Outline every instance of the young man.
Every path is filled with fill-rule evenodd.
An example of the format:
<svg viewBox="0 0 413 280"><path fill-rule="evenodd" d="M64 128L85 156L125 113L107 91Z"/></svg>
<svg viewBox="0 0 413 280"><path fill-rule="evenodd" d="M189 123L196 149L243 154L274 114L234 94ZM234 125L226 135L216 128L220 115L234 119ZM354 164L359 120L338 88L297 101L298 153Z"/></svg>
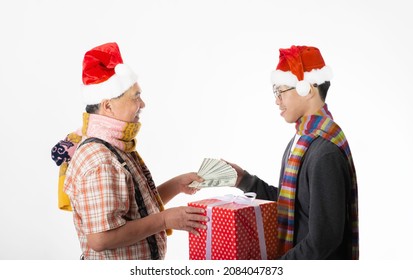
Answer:
<svg viewBox="0 0 413 280"><path fill-rule="evenodd" d="M195 189L187 187L193 181L203 181L194 173L180 175L156 187L146 166L136 151L136 136L140 128L139 115L145 104L141 97L141 90L134 72L124 64L117 43L108 43L92 49L85 54L83 65L83 84L82 93L87 104L83 119L83 126L80 133L73 133L64 141L59 142L52 151L53 158L60 164L69 162L64 183L64 191L69 196L73 212L73 216L84 259L163 259L166 252L166 229L185 230L198 235L197 228L205 228L200 222L206 220L202 209L190 207L178 207L164 210L162 206L179 193L193 194ZM77 147L72 157L69 154Z"/></svg>
<svg viewBox="0 0 413 280"><path fill-rule="evenodd" d="M293 46L288 49L280 49L279 63L272 75L273 90L282 116L287 123L295 123L296 134L287 146L283 158L280 179L278 188L269 185L257 177L251 174L232 163L238 174L237 187L246 192L257 192L257 198L278 201L278 224L281 259L358 259L358 210L356 174L349 146L343 131L334 121L325 101L331 78L331 70L326 66L319 50L315 47Z"/></svg>

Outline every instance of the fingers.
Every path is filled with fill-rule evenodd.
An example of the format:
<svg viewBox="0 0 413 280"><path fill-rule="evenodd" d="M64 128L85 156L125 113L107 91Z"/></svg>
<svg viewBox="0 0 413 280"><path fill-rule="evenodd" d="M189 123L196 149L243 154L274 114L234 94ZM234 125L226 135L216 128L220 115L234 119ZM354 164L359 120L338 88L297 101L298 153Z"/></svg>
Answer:
<svg viewBox="0 0 413 280"><path fill-rule="evenodd" d="M198 230L206 230L206 225L204 224L208 221L208 217L204 214L206 213L205 209L195 207L185 206L173 208L165 210L166 214L165 219L165 225L167 228L171 228L179 230L184 230L189 232L198 236L199 234Z"/></svg>
<svg viewBox="0 0 413 280"><path fill-rule="evenodd" d="M207 228L208 227L204 224L210 219L205 215L205 210L201 208L193 207L185 207L185 215L183 220L183 224L181 229L193 234L197 236L201 235L200 234L198 230L206 230Z"/></svg>
<svg viewBox="0 0 413 280"><path fill-rule="evenodd" d="M200 234L199 229L206 230L207 228L208 227L204 224L199 222L189 222L187 227L182 230L184 230L189 232L197 236L201 235ZM207 217L204 217L205 222L207 219Z"/></svg>
<svg viewBox="0 0 413 280"><path fill-rule="evenodd" d="M193 213L196 214L205 214L206 210L202 208L187 206L185 208L185 212L189 214Z"/></svg>
<svg viewBox="0 0 413 280"><path fill-rule="evenodd" d="M221 160L228 164L232 164L231 163L227 161L222 158L219 159Z"/></svg>
<svg viewBox="0 0 413 280"><path fill-rule="evenodd" d="M223 159L220 160L222 160L228 164L232 167L238 172L241 170L243 169L236 164L231 162L229 162Z"/></svg>
<svg viewBox="0 0 413 280"><path fill-rule="evenodd" d="M185 188L183 192L186 194L192 195L199 191L199 189L197 188L192 187L188 187L186 190Z"/></svg>
<svg viewBox="0 0 413 280"><path fill-rule="evenodd" d="M208 227L204 224L209 221L209 219L206 215L202 215L206 213L205 209L194 207L187 207L186 212L187 210L188 218L187 226L184 230L188 231L188 232L198 236L200 235L198 229L206 230L207 228Z"/></svg>
<svg viewBox="0 0 413 280"><path fill-rule="evenodd" d="M197 215L191 214L193 215L189 215L188 218L189 221L204 222L208 222L209 220L207 216L201 215Z"/></svg>
<svg viewBox="0 0 413 280"><path fill-rule="evenodd" d="M204 214L206 213L205 209L194 207L189 207L189 205L186 209L187 217L189 221L204 222L208 222L209 218L205 215Z"/></svg>
<svg viewBox="0 0 413 280"><path fill-rule="evenodd" d="M243 169L239 166L236 164L226 161L222 159L224 161L234 168L236 170L237 174L237 180L235 186L238 186L244 175L245 174L244 169Z"/></svg>
<svg viewBox="0 0 413 280"><path fill-rule="evenodd" d="M235 169L238 168L240 168L237 164L230 162L221 158L221 160L230 165Z"/></svg>
<svg viewBox="0 0 413 280"><path fill-rule="evenodd" d="M183 230L195 235L196 236L200 236L201 234L201 230L200 228L188 226L189 227L184 228ZM203 229L204 230L207 228Z"/></svg>
<svg viewBox="0 0 413 280"><path fill-rule="evenodd" d="M197 230L193 228L190 228L185 231L188 231L190 233L195 235L196 236L200 236L200 234Z"/></svg>
<svg viewBox="0 0 413 280"><path fill-rule="evenodd" d="M198 175L196 174L198 173L192 172L187 174L190 180L192 181L203 182L204 180L203 178Z"/></svg>
<svg viewBox="0 0 413 280"><path fill-rule="evenodd" d="M204 179L196 174L195 175L195 181L199 182L203 182L204 180Z"/></svg>

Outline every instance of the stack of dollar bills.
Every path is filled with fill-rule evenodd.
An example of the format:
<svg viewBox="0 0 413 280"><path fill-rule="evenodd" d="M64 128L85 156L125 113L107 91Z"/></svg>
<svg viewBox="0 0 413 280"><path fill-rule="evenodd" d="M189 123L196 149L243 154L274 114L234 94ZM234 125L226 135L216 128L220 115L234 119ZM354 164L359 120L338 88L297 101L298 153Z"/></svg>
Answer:
<svg viewBox="0 0 413 280"><path fill-rule="evenodd" d="M197 174L205 180L202 183L194 181L188 186L196 188L219 187L231 187L235 185L237 178L237 173L235 169L230 165L224 161L219 159L205 158L202 163L200 168Z"/></svg>

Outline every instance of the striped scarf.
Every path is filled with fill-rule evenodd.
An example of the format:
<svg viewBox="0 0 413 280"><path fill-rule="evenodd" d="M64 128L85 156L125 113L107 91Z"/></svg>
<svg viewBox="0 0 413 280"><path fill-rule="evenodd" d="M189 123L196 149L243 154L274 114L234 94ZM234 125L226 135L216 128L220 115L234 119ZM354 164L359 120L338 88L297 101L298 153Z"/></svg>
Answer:
<svg viewBox="0 0 413 280"><path fill-rule="evenodd" d="M357 186L356 173L349 145L343 132L339 126L334 122L331 114L328 110L326 103L322 108L313 115L301 117L296 123L296 127L297 133L300 137L286 165L283 177L278 200L278 211L279 235L281 255L284 254L293 247L294 225L295 195L296 195L297 179L303 157L310 145L317 137L321 137L337 145L347 158L349 164L352 181L351 194L350 216L352 225L352 259L358 259L359 255L358 238L358 207Z"/></svg>

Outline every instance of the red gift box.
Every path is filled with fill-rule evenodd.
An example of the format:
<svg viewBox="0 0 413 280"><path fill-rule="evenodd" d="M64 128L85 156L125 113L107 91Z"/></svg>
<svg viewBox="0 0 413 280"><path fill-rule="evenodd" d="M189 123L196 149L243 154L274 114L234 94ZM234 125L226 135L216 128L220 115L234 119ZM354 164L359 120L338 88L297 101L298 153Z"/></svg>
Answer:
<svg viewBox="0 0 413 280"><path fill-rule="evenodd" d="M218 260L233 260L238 259L242 260L253 259L275 259L278 257L277 206L276 202L256 199L245 202L238 203L233 195L231 199L222 197L202 200L188 203L188 206L199 207L207 210L205 215L210 216L210 222L206 223L208 228L205 230L199 229L200 237L189 233L189 260L203 260L207 259Z"/></svg>

